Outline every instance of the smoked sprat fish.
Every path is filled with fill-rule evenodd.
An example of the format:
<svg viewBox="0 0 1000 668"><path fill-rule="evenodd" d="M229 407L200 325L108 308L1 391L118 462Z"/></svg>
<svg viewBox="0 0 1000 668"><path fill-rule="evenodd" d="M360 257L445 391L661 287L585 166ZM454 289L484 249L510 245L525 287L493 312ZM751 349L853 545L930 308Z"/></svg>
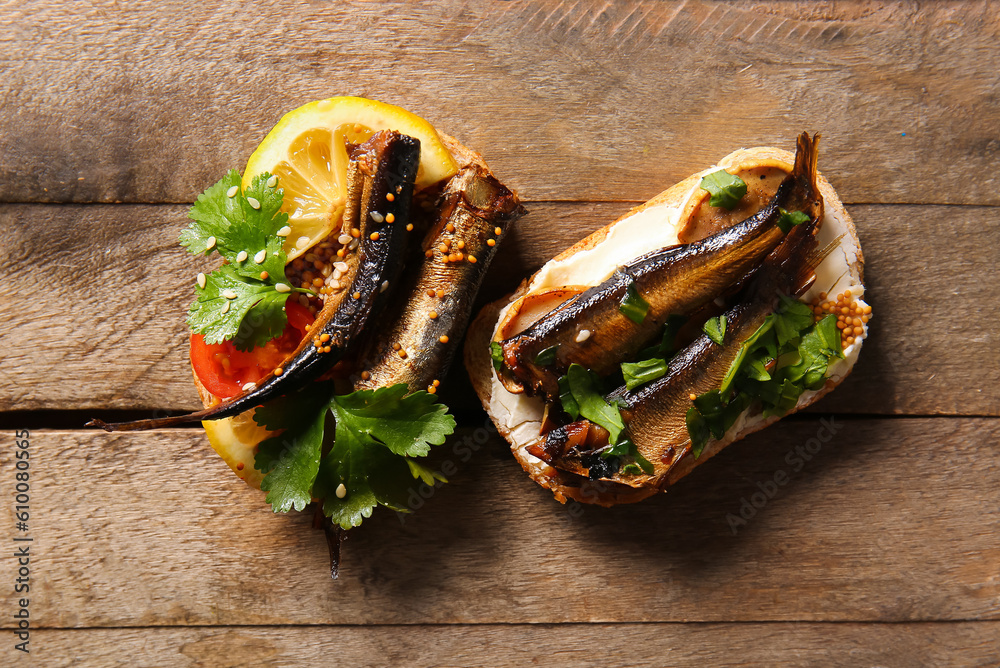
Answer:
<svg viewBox="0 0 1000 668"><path fill-rule="evenodd" d="M671 315L690 315L745 278L781 240L785 234L777 224L782 208L803 211L813 219L823 210L815 183L819 140L804 134L799 137L794 170L780 185L768 204L753 216L695 243L664 248L647 254L621 267L608 279L578 296L538 321L526 330L502 341L503 363L500 378L509 392L543 393L550 401L559 395L558 379L573 362L602 375L612 372L622 359L629 359L652 340ZM648 311L639 323L620 308L632 289L649 304ZM544 351L553 351L552 359L544 359Z"/></svg>

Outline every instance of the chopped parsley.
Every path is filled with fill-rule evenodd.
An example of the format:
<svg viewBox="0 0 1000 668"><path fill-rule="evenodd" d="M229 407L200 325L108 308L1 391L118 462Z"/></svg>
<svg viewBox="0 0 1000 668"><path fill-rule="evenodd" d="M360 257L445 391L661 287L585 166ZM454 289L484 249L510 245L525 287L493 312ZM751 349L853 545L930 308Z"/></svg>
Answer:
<svg viewBox="0 0 1000 668"><path fill-rule="evenodd" d="M779 218L776 224L784 233L789 232L792 227L810 221L809 215L801 211L797 211L789 212L782 208L779 208Z"/></svg>
<svg viewBox="0 0 1000 668"><path fill-rule="evenodd" d="M719 207L729 210L733 209L746 194L748 185L739 177L731 174L721 169L703 177L700 182L700 188L710 193L710 206Z"/></svg>
<svg viewBox="0 0 1000 668"><path fill-rule="evenodd" d="M609 404L598 390L598 382L594 374L579 364L570 364L566 376L568 388L576 404L579 415L604 428L609 432L609 443L615 444L625 426L617 407Z"/></svg>
<svg viewBox="0 0 1000 668"><path fill-rule="evenodd" d="M260 486L274 511L303 510L313 498L323 499L323 513L344 530L358 526L379 504L406 513L410 488L417 477L425 482L445 479L412 459L428 455L431 446L442 444L455 429L455 420L435 396L423 391L408 393L405 384L333 396L332 383L314 383L309 388L270 403L255 410L254 421L270 430L286 430L262 442L255 459L255 468L266 474ZM331 418L336 423L331 440L327 427Z"/></svg>
<svg viewBox="0 0 1000 668"><path fill-rule="evenodd" d="M621 366L626 387L630 391L645 384L653 381L665 375L668 369L668 365L667 361L661 358L650 358L634 363L622 363Z"/></svg>
<svg viewBox="0 0 1000 668"><path fill-rule="evenodd" d="M204 285L195 286L197 297L190 307L187 322L193 331L204 335L205 341L211 344L229 340L240 350L250 350L282 334L287 322L284 306L290 292L310 292L292 287L286 282L284 270L287 257L282 247L284 238L277 234L287 223L288 215L280 212L284 194L272 176L266 173L254 177L249 188L243 192L241 175L235 170L230 170L228 174L201 194L189 212L192 222L180 235L179 242L192 253L207 255L218 253L226 261L220 268L204 276Z"/></svg>
<svg viewBox="0 0 1000 668"><path fill-rule="evenodd" d="M803 392L821 388L825 382L828 369L835 359L844 357L835 315L829 315L816 323L808 306L794 299L782 297L782 304L777 312L768 316L760 326L741 346L718 390L712 390L696 397L686 416L686 424L695 457L699 456L710 438L721 439L745 410L755 401L759 401L764 417L781 416L794 408Z"/></svg>
<svg viewBox="0 0 1000 668"><path fill-rule="evenodd" d="M630 320L637 324L641 324L645 319L651 305L641 296L634 281L631 281L627 288L626 293L621 302L619 308L620 312Z"/></svg>
<svg viewBox="0 0 1000 668"><path fill-rule="evenodd" d="M534 360L534 363L539 366L549 366L555 362L558 345L553 345L543 350L537 354Z"/></svg>
<svg viewBox="0 0 1000 668"><path fill-rule="evenodd" d="M493 341L490 345L490 353L494 369L499 372L503 364L504 357L502 347L499 342Z"/></svg>
<svg viewBox="0 0 1000 668"><path fill-rule="evenodd" d="M712 341L718 345L723 345L727 324L725 314L716 317L710 318L703 324L703 331Z"/></svg>

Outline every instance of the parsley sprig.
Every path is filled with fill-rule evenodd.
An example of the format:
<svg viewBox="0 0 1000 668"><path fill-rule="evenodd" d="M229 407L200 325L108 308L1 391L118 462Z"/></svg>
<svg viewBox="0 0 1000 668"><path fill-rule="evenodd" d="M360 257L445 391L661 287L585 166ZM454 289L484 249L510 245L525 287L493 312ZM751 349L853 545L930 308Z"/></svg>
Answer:
<svg viewBox="0 0 1000 668"><path fill-rule="evenodd" d="M423 391L408 393L404 384L334 396L331 383L316 383L306 390L277 400L257 409L253 420L269 429L285 431L262 442L255 459L255 468L266 474L260 486L275 512L304 509L313 498L323 499L323 513L344 530L357 526L379 505L405 513L411 489L417 477L424 481L444 479L412 459L426 456L432 446L442 444L455 428L455 419L433 395ZM333 439L329 438L329 420L335 421Z"/></svg>
<svg viewBox="0 0 1000 668"><path fill-rule="evenodd" d="M290 292L310 292L287 285L284 272L287 256L283 249L284 238L276 234L287 224L288 216L280 211L284 193L277 185L277 179L266 173L254 177L249 188L243 191L241 174L232 169L224 177L200 195L188 214L192 221L180 236L180 243L192 253L207 255L218 253L226 261L221 267L205 276L205 287L196 286L197 297L190 307L187 321L193 332L203 334L207 343L218 343L229 339L239 350L248 350L282 334L287 322L284 305Z"/></svg>

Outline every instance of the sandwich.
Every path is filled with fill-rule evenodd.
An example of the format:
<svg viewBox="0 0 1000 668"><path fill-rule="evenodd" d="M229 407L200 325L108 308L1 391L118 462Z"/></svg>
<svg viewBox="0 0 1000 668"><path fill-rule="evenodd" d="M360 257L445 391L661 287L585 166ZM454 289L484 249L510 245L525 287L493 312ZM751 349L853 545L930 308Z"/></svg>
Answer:
<svg viewBox="0 0 1000 668"><path fill-rule="evenodd" d="M711 167L678 183L553 258L509 296L485 307L469 328L464 354L469 375L483 406L528 475L565 503L568 499L605 506L639 501L664 490L731 443L817 401L849 375L867 335L872 309L864 300L863 257L854 224L829 182L818 172L818 136L799 135L795 153L767 147L736 150Z"/></svg>
<svg viewBox="0 0 1000 668"><path fill-rule="evenodd" d="M189 311L192 375L204 409L186 414L119 424L89 423L111 431L150 429L202 420L210 443L240 479L263 490L276 513L302 509L316 501L317 523L327 529L335 578L341 537L380 505L405 513L411 489L421 481L434 485L444 477L421 462L433 446L443 444L456 422L436 397L468 321L476 294L495 252L515 221L525 213L516 195L494 176L481 156L412 113L392 105L356 97L339 97L310 103L285 115L254 152L242 175L234 169L198 197L180 241L194 256L222 256L222 265L191 273L195 296Z"/></svg>

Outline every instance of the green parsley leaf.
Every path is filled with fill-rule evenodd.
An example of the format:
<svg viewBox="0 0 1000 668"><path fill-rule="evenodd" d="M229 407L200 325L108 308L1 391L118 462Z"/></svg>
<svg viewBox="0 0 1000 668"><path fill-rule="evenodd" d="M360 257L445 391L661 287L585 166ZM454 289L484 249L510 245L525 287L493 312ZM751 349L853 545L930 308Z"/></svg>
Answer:
<svg viewBox="0 0 1000 668"><path fill-rule="evenodd" d="M783 348L789 343L795 345L803 332L813 325L813 313L809 306L798 300L782 295L780 308L775 315L775 330L779 348Z"/></svg>
<svg viewBox="0 0 1000 668"><path fill-rule="evenodd" d="M631 440L626 438L615 444L601 451L600 455L602 459L621 458L631 458L634 463L627 465L621 469L622 473L636 475L642 471L651 476L654 471L653 465L644 457L639 452L637 447ZM635 468L630 470L630 466Z"/></svg>
<svg viewBox="0 0 1000 668"><path fill-rule="evenodd" d="M616 443L624 427L621 416L616 406L610 405L596 389L597 382L592 373L578 364L571 364L566 375L570 391L578 406L580 415L609 431L609 443Z"/></svg>
<svg viewBox="0 0 1000 668"><path fill-rule="evenodd" d="M232 187L241 188L242 178L237 170L230 170L222 179L199 195L196 202L189 212L189 218L193 221L179 236L180 244L193 253L208 255L218 250L216 244L208 247L208 241L214 236L218 242L218 235L228 229L231 220L237 219L241 212L241 204L234 198L228 198L227 193Z"/></svg>
<svg viewBox="0 0 1000 668"><path fill-rule="evenodd" d="M710 193L710 206L721 207L729 210L733 209L746 194L748 185L739 177L720 169L703 177L700 183L700 188Z"/></svg>
<svg viewBox="0 0 1000 668"><path fill-rule="evenodd" d="M682 315L670 314L664 324L663 331L659 343L641 351L638 356L641 359L653 357L661 357L665 359L672 356L677 351L676 340L681 328L686 324L688 318Z"/></svg>
<svg viewBox="0 0 1000 668"><path fill-rule="evenodd" d="M723 314L717 317L710 318L703 324L703 331L712 341L718 345L723 345L724 338L726 330L726 316Z"/></svg>
<svg viewBox="0 0 1000 668"><path fill-rule="evenodd" d="M205 288L196 288L197 298L189 310L188 323L195 332L203 334L209 344L231 339L239 350L248 350L280 335L288 323L283 307L290 291L278 292L277 285L286 281L284 271L287 257L282 247L284 239L276 234L287 222L288 215L279 211L283 200L283 190L266 185L272 176L266 173L255 176L245 193L241 187L242 180L237 170L231 170L225 177L201 194L188 214L192 221L180 236L180 243L194 254L219 253L227 263L207 276ZM220 295L224 291L231 291L237 298L228 301ZM265 270L268 278L260 279ZM310 292L296 288L294 292Z"/></svg>
<svg viewBox="0 0 1000 668"><path fill-rule="evenodd" d="M448 481L442 474L427 467L426 467L412 459L407 458L406 461L410 469L411 474L414 479L419 479L429 486L433 486L439 481L446 484Z"/></svg>
<svg viewBox="0 0 1000 668"><path fill-rule="evenodd" d="M650 305L640 294L633 280L627 287L626 293L621 302L619 308L620 312L630 320L637 324L641 324L644 320L649 310Z"/></svg>
<svg viewBox="0 0 1000 668"><path fill-rule="evenodd" d="M553 345L543 350L537 354L534 360L534 363L539 366L548 366L555 362L558 345Z"/></svg>
<svg viewBox="0 0 1000 668"><path fill-rule="evenodd" d="M394 454L415 457L425 456L433 445L443 444L447 436L454 432L455 418L447 412L447 406L436 402L436 396L422 390L407 394L408 388L403 382L395 385L375 390L362 390L346 395L335 396L331 405L337 420L337 433L344 429L376 439L382 443Z"/></svg>
<svg viewBox="0 0 1000 668"><path fill-rule="evenodd" d="M688 433L692 443L692 452L695 458L699 457L708 441L711 435L709 427L705 419L701 414L696 407L692 406L688 411L686 415L686 424Z"/></svg>
<svg viewBox="0 0 1000 668"><path fill-rule="evenodd" d="M653 381L665 375L668 370L668 364L664 359L658 358L651 358L634 363L622 363L621 366L626 387L630 391L645 384Z"/></svg>
<svg viewBox="0 0 1000 668"><path fill-rule="evenodd" d="M776 224L783 233L788 233L792 227L809 221L810 219L806 213L799 211L789 212L782 208L779 208L779 217Z"/></svg>
<svg viewBox="0 0 1000 668"><path fill-rule="evenodd" d="M357 526L378 504L407 513L407 505L416 477L429 484L446 479L409 458L427 454L431 445L439 445L454 431L455 421L434 395L420 391L406 395L406 384L331 397L333 384L321 382L258 409L253 416L256 422L270 429L287 429L283 433L261 442L254 466L266 474L261 485L275 511L301 510L313 498L323 498L324 513L345 530ZM325 424L332 410L336 425L332 446L324 456Z"/></svg>
<svg viewBox="0 0 1000 668"><path fill-rule="evenodd" d="M264 344L282 333L287 323L284 306L289 294L276 292L272 284L241 277L232 265L226 264L207 276L205 289L197 288L198 297L190 306L187 322L192 331L203 334L206 342L211 344L230 339L239 350L248 350ZM227 293L236 296L231 299L225 297Z"/></svg>
<svg viewBox="0 0 1000 668"><path fill-rule="evenodd" d="M503 364L503 360L504 360L502 347L499 342L493 341L490 345L490 352L493 365L495 370L499 372Z"/></svg>
<svg viewBox="0 0 1000 668"><path fill-rule="evenodd" d="M565 375L559 378L560 401L563 409L572 420L576 421L580 415L580 408L570 389L569 385L568 376Z"/></svg>
<svg viewBox="0 0 1000 668"><path fill-rule="evenodd" d="M323 411L295 429L291 429L261 442L255 457L255 467L266 474L261 483L261 490L268 493L264 501L272 505L273 512L286 512L292 508L302 511L312 499L310 491L319 469L326 413Z"/></svg>

